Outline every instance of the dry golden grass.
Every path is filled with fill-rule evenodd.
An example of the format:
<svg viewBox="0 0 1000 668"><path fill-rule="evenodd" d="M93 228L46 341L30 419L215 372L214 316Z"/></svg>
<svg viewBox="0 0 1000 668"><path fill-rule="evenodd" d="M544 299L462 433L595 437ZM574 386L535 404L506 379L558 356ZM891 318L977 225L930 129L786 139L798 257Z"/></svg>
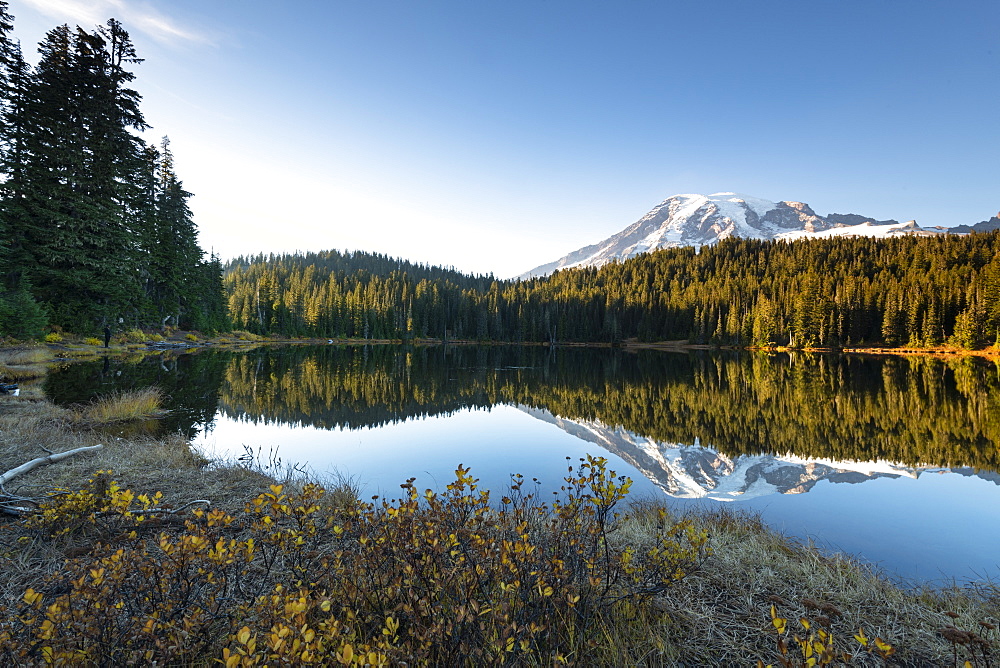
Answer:
<svg viewBox="0 0 1000 668"><path fill-rule="evenodd" d="M100 444L105 447L33 471L7 484L5 492L31 497L42 496L54 489L76 489L97 471L110 469L122 484L135 490L161 491L174 502L183 503L196 498L209 498L239 507L275 479L237 463L212 467L179 433L160 437L144 434L131 438L122 438L94 429L73 410L53 405L43 398L22 393L20 397L0 397L0 468L6 470L43 455L45 451L60 452Z"/></svg>
<svg viewBox="0 0 1000 668"><path fill-rule="evenodd" d="M31 365L44 363L49 361L54 357L52 353L48 348L42 347L26 347L24 348L0 348L0 364L10 366Z"/></svg>
<svg viewBox="0 0 1000 668"><path fill-rule="evenodd" d="M764 526L759 518L724 510L697 516L711 530L713 553L705 567L682 581L655 605L664 611L665 622L655 630L670 650L662 657L669 663L682 660L693 665L746 665L749 657L778 665L775 633L770 621L770 606L775 604L781 616L794 620L819 613L810 606L815 602L831 605L839 614L828 615L839 650L854 654L851 665L885 666L883 659L863 651L852 635L862 627L869 638L880 637L896 647L893 665L951 665L952 647L939 633L947 624L978 630L980 621L996 621L999 589L987 582L977 588L903 589L881 575L842 555L826 555L811 545L798 544ZM950 610L960 614L957 622L943 613Z"/></svg>
<svg viewBox="0 0 1000 668"><path fill-rule="evenodd" d="M25 347L23 348L0 348L0 380L17 383L43 377L47 372L47 365L54 357L53 353L46 347Z"/></svg>
<svg viewBox="0 0 1000 668"><path fill-rule="evenodd" d="M122 392L118 392L100 398L79 410L80 418L89 424L96 425L147 419L152 418L162 413L161 409L162 401L162 393L157 387L148 387L140 389Z"/></svg>
<svg viewBox="0 0 1000 668"><path fill-rule="evenodd" d="M4 365L0 364L0 378L10 382L17 383L44 377L47 372L47 368L43 365Z"/></svg>

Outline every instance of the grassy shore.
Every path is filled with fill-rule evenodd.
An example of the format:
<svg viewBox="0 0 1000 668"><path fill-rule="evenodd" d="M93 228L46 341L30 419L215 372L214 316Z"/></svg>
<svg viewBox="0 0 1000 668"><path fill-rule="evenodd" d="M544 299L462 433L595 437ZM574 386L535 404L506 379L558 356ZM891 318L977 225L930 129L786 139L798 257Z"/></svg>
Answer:
<svg viewBox="0 0 1000 668"><path fill-rule="evenodd" d="M0 656L10 665L140 662L243 665L486 664L667 665L800 665L809 653L831 663L857 665L992 665L996 662L1000 588L990 582L962 588L905 589L845 557L828 555L775 533L753 516L720 510L679 518L650 500L633 501L595 465L571 474L570 496L561 507L546 507L516 490L486 501L461 469L453 489L431 496L404 487L400 502L363 502L348 480L323 489L297 478L277 480L249 462L208 462L179 437L125 439L109 435L106 423L155 415L155 396L119 396L73 409L54 406L41 395L40 384L51 349L0 350L0 371L21 382L21 397L0 396L0 458L6 470L45 454L101 444L103 448L34 470L9 482L2 491L12 499L44 499L57 490L39 513L0 520ZM893 649L877 649L876 637Z"/></svg>
<svg viewBox="0 0 1000 668"><path fill-rule="evenodd" d="M544 342L486 342L469 339L416 338L407 340L397 339L383 339L283 337L279 335L264 336L245 331L238 331L209 335L200 332L169 329L162 332L147 331L135 329L116 333L107 348L95 337L83 337L70 334L49 334L45 344L51 354L34 345L12 347L21 354L35 355L44 358L55 356L82 359L108 354L117 355L160 349L173 350L194 349L208 347L245 348L268 344L287 344L320 345L330 343L341 345L381 345L386 344L439 345L445 343L452 345L476 345L549 346ZM895 356L926 356L944 358L971 356L996 360L1000 358L1000 346L989 346L975 351L947 345L886 347L877 345L861 347L795 349L782 346L756 347L737 347L714 344L699 344L684 340L644 342L631 338L613 345L607 342L557 342L560 347L606 348L617 347L630 351L645 350L678 351L703 350L742 350L771 353L784 352L844 353L862 355ZM0 360L0 378L11 378L10 369L5 369ZM34 365L31 372L37 371L40 367Z"/></svg>

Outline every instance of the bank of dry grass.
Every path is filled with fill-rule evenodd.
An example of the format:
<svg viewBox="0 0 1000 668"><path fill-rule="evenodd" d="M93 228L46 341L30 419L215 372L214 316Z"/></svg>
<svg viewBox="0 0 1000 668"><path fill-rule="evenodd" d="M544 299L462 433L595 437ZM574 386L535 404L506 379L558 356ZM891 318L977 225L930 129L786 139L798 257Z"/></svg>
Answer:
<svg viewBox="0 0 1000 668"><path fill-rule="evenodd" d="M25 396L0 398L0 460L12 467L42 454L102 443L104 448L37 470L9 484L4 492L38 498L58 488L95 491L85 481L104 480L102 514L97 524L83 522L62 535L49 526L8 518L0 533L0 615L2 628L24 642L27 627L16 620L34 609L40 622L45 607L31 608L24 594L33 590L47 606L70 586L68 576L82 577L100 568L115 572L112 557L120 549L136 567L121 570L117 597L129 606L137 605L142 582L158 582L158 571L170 573L164 545L209 537L249 564L212 619L178 617L194 625L204 623L206 642L172 658L183 663L208 665L228 651L234 665L253 665L247 643L253 638L264 648L272 628L291 628L289 641L307 642L301 624L310 624L312 648L325 637L327 656L309 659L323 666L345 661L345 647L390 661L477 663L459 653L480 642L483 661L513 665L552 664L560 658L578 665L752 665L804 660L792 637L825 628L837 653L850 652L852 665L887 665L877 652L865 650L852 636L860 629L893 645L892 665L952 665L954 655L986 666L987 650L950 643L941 632L950 625L985 636L990 653L998 650L988 628L1000 613L1000 590L988 583L974 588L906 590L849 560L788 541L751 516L722 511L683 518L665 516L653 501L634 502L608 527L607 544L619 552L631 547L640 559L677 525L708 533L711 555L686 554L680 578L636 596L623 587L585 609L551 604L543 589L551 584L559 595L594 595L590 584L568 581L563 592L556 576L523 606L524 619L483 626L469 610L434 589L414 597L392 580L393 565L417 567L433 556L454 567L454 559L432 542L479 531L487 547L523 539L536 550L566 550L561 561L570 562L570 542L559 548L559 529L544 515L531 516L529 524L487 524L493 510L470 512L465 500L431 517L410 510L412 522L401 524L383 507L372 507L364 519L357 514L364 505L350 480L325 495L290 479L278 493L269 486L277 482L252 465L210 465L180 437L119 439L93 427L95 421L81 417L94 406L70 410L50 405L29 387ZM122 490L162 494L161 506L176 508L207 498L231 523L194 518L189 509L176 514L151 514L152 524L134 524L132 516L112 513ZM60 621L63 635L94 633L105 648L142 641L141 627L108 639L100 629L121 621L107 612L117 601L106 600L92 620ZM236 565L191 552L189 563L222 578L236 578ZM370 616L343 627L322 626L347 598L355 613ZM781 657L771 606L788 621L788 657ZM141 648L156 651L157 632L174 643L178 627L163 624ZM527 648L494 646L510 626L510 637L530 641ZM499 589L481 594L478 611L506 599ZM27 655L8 655L22 662L44 662L42 641ZM376 551L366 552L360 536L389 538ZM457 642L454 654L435 654L426 644ZM209 590L213 585L188 574L193 593ZM540 562L510 581L521 581L552 564ZM256 539L256 557L239 556L250 537ZM480 561L498 579L506 564ZM325 582L323 591L300 588L311 578ZM350 553L358 570L337 571ZM472 585L455 571L448 571L455 584ZM354 527L348 541L332 527ZM83 600L97 590L73 589ZM336 571L353 577L321 580ZM386 629L386 616L404 626ZM108 492L107 481L114 479L120 491ZM811 631L803 630L798 618L810 620ZM385 629L396 640L380 644ZM676 549L690 544L678 533ZM302 537L306 551L290 546ZM421 641L406 645L407 633ZM94 474L113 469L111 477Z"/></svg>
<svg viewBox="0 0 1000 668"><path fill-rule="evenodd" d="M883 576L842 555L828 555L811 546L795 543L765 526L755 517L724 510L700 516L712 529L714 553L708 566L680 583L666 603L675 623L669 627L669 642L677 648L675 658L691 665L715 664L744 665L747 656L765 657L764 661L775 661L775 630L769 617L772 604L780 616L788 619L791 630L805 638L808 634L796 620L807 617L814 628L823 628L832 633L838 650L852 653L852 665L902 665L921 666L952 665L953 646L940 634L949 624L994 638L991 652L997 652L996 634L980 626L980 622L996 624L1000 609L1000 590L990 582L968 587L903 589ZM887 663L876 653L864 652L853 636L861 628L869 638L881 637L894 646L896 653Z"/></svg>
<svg viewBox="0 0 1000 668"><path fill-rule="evenodd" d="M91 425L104 425L122 422L151 419L161 414L163 393L156 387L147 387L138 389L114 393L100 398L81 408L74 413L84 422Z"/></svg>
<svg viewBox="0 0 1000 668"><path fill-rule="evenodd" d="M265 478L261 473L237 465L209 467L209 462L192 449L186 439L177 434L160 437L144 436L125 439L98 428L102 421L94 419L95 415L113 421L123 420L119 397L112 397L104 407L101 401L72 408L57 407L42 397L39 387L24 387L21 397L0 397L0 460L9 468L42 455L47 451L60 452L86 446L103 445L102 449L37 470L8 484L7 491L27 496L44 493L56 488L77 488L98 470L110 469L126 485L138 490L162 491L178 501L210 495L240 503L251 496L265 484Z"/></svg>
<svg viewBox="0 0 1000 668"><path fill-rule="evenodd" d="M17 383L43 377L47 371L47 364L55 357L47 347L29 346L28 347L0 348L0 382Z"/></svg>

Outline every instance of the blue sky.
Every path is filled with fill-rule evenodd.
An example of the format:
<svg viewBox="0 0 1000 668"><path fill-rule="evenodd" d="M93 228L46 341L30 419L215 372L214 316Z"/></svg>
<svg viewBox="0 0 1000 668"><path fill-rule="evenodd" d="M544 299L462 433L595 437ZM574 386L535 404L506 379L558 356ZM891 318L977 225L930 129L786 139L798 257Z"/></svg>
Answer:
<svg viewBox="0 0 1000 668"><path fill-rule="evenodd" d="M45 31L62 22L90 27L113 16L122 21L147 61L135 69L152 142L169 134L179 175L195 196L191 202L204 246L223 255L335 248L368 250L507 278L618 232L671 194L734 191L766 199L805 201L821 214L849 212L934 225L972 224L1000 211L1000 3L995 0L653 2L358 0L10 0L17 35L30 59Z"/></svg>

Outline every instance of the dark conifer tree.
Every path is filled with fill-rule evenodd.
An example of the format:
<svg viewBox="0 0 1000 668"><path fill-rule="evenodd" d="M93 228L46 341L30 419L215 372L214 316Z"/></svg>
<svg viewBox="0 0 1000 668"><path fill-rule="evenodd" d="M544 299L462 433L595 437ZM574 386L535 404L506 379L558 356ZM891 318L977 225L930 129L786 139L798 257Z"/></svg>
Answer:
<svg viewBox="0 0 1000 668"><path fill-rule="evenodd" d="M141 194L134 181L141 168L141 141L131 131L147 127L138 106L138 94L125 86L133 77L123 65L139 62L125 32L117 22L111 21L96 34L63 26L50 31L40 47L41 59L28 89L25 165L26 244L33 256L31 261L32 281L37 296L50 307L55 323L77 331L91 331L108 318L135 317L142 300L136 266L138 255L131 234L131 214Z"/></svg>
<svg viewBox="0 0 1000 668"><path fill-rule="evenodd" d="M197 242L197 233L187 201L191 194L184 189L174 170L173 156L169 147L169 139L164 137L159 151L156 178L154 226L152 234L153 244L151 249L150 266L154 287L154 300L161 322L172 317L174 326L180 326L187 303L195 297L197 281L197 269L202 261L202 252Z"/></svg>
<svg viewBox="0 0 1000 668"><path fill-rule="evenodd" d="M9 37L13 27L13 19L8 10L8 2L0 0L0 171L5 177L0 189L0 334L5 333L20 338L38 337L47 322L45 310L35 301L31 291L30 280L23 270L28 261L25 234L26 222L23 204L23 191L24 141L26 130L25 107L30 70L24 60L19 45Z"/></svg>

